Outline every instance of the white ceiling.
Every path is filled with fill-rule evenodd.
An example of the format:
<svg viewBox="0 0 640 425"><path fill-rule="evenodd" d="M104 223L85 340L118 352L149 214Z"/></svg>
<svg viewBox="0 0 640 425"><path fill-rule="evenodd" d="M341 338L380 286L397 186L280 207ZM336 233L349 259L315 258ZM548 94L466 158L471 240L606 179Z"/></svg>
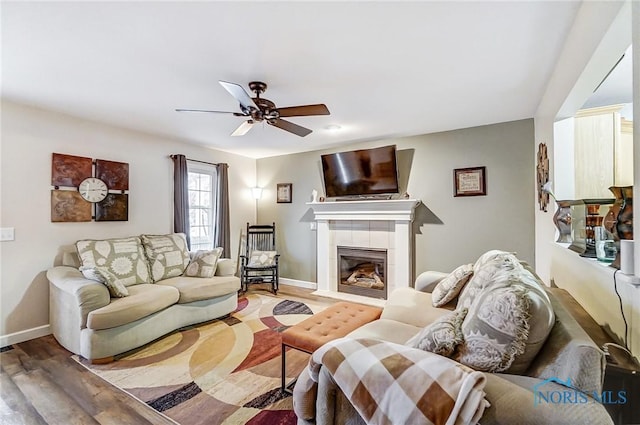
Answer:
<svg viewBox="0 0 640 425"><path fill-rule="evenodd" d="M580 3L576 1L490 2L212 2L2 2L2 97L9 100L258 158L281 154L319 149L346 143L428 133L533 117ZM304 139L267 125L254 127L245 137L230 137L243 118L226 115L176 113L175 107L238 111L237 102L217 83L220 79L246 85L249 81L260 80L270 85L264 96L282 107L325 102L332 114L327 116L289 118L293 122L314 130ZM335 123L343 128L334 134L324 128Z"/></svg>

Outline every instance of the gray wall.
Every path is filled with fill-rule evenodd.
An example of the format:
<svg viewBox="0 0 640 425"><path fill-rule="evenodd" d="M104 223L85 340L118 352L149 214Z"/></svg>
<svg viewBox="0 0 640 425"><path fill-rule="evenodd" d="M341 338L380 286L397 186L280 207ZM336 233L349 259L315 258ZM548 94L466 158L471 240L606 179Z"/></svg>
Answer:
<svg viewBox="0 0 640 425"><path fill-rule="evenodd" d="M281 277L316 282L316 232L310 229L312 214L306 202L311 201L311 193L314 188L322 195L324 191L321 176L320 155L324 153L396 144L398 151L400 186L413 198L422 200L423 204L418 211L415 225L416 273L428 270L450 271L460 264L471 262L488 249L499 249L516 252L519 257L533 264L534 260L535 157L534 124L531 119L398 139L392 139L356 144L341 148L260 159L257 163L257 184L265 188L262 199L258 202L258 222L263 223L275 222L278 230L278 249L281 254ZM487 166L487 196L453 198L453 168ZM275 203L276 183L293 183L293 201L290 205Z"/></svg>

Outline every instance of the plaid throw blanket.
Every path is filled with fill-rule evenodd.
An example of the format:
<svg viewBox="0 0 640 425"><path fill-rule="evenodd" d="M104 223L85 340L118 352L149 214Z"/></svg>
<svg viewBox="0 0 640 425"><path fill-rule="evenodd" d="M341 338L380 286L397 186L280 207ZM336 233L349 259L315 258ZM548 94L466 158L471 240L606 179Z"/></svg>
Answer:
<svg viewBox="0 0 640 425"><path fill-rule="evenodd" d="M475 371L450 359L431 353L402 345L377 340L341 338L328 343L313 353L306 372L301 375L301 379L314 382L298 381L297 385L315 393L321 366L326 368L336 383L362 417L369 424L410 425L429 424L476 424L489 404L485 399L484 387L486 379L482 372Z"/></svg>

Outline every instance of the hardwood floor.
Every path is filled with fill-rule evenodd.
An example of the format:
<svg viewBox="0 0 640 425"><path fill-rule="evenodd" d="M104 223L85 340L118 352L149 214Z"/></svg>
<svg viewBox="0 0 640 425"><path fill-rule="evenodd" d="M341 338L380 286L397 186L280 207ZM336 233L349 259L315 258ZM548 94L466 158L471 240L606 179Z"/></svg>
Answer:
<svg viewBox="0 0 640 425"><path fill-rule="evenodd" d="M93 424L138 425L150 424L159 425L175 423L133 397L90 372L71 358L71 353L59 345L52 335L43 337L6 347L0 355L0 424L7 425L41 424L58 425ZM282 285L279 292L279 296L295 299L310 299L330 305L336 301L311 295L311 290ZM264 292L256 284L256 288L250 288L249 292Z"/></svg>

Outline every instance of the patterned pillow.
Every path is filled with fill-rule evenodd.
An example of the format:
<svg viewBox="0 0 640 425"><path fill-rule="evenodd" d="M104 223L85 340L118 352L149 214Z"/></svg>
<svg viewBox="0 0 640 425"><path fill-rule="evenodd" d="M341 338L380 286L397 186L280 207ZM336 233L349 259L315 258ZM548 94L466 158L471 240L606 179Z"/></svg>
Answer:
<svg viewBox="0 0 640 425"><path fill-rule="evenodd" d="M515 270L522 270L523 268L518 259L513 254L507 253L500 253L483 262L481 267L477 267L478 261L474 267L474 272L468 283L464 287L461 291L458 299L457 308L469 308L474 302L477 296L497 280L499 275L508 272Z"/></svg>
<svg viewBox="0 0 640 425"><path fill-rule="evenodd" d="M103 267L98 267L94 269L96 274L100 276L103 280L103 282L108 289L110 293L111 297L121 298L130 295L126 287L123 283L114 273L110 272L107 268Z"/></svg>
<svg viewBox="0 0 640 425"><path fill-rule="evenodd" d="M498 257L510 256L515 257L517 253L513 252L510 252L498 250L491 250L486 252L479 257L474 264L474 270L476 271L491 261Z"/></svg>
<svg viewBox="0 0 640 425"><path fill-rule="evenodd" d="M218 261L223 252L223 248L219 247L212 250L199 250L194 253L190 263L186 269L184 275L186 276L193 277L210 278L214 276L217 268Z"/></svg>
<svg viewBox="0 0 640 425"><path fill-rule="evenodd" d="M437 284L432 293L432 303L434 307L440 307L448 303L455 298L471 277L473 273L473 264L466 264L458 267L452 272Z"/></svg>
<svg viewBox="0 0 640 425"><path fill-rule="evenodd" d="M100 281L105 283L104 277L95 270L100 268L114 274L121 283L126 286L142 283L151 283L147 260L140 240L137 236L128 238L101 240L81 240L76 242L76 248L82 265L80 269L87 278Z"/></svg>
<svg viewBox="0 0 640 425"><path fill-rule="evenodd" d="M450 357L454 352L457 346L464 342L464 337L462 333L461 326L467 313L467 309L461 309L452 311L439 318L427 326L419 333L408 341L405 345L431 352L447 357Z"/></svg>
<svg viewBox="0 0 640 425"><path fill-rule="evenodd" d="M529 332L530 304L530 299L527 295L527 289L522 284L512 284L508 286L497 286L486 289L478 295L462 324L462 332L464 336L464 343L460 345L454 360L478 370L492 372L499 372L507 370L518 355L524 353Z"/></svg>
<svg viewBox="0 0 640 425"><path fill-rule="evenodd" d="M248 264L249 267L266 267L271 266L275 264L275 258L278 252L274 251L260 251L256 250L251 252Z"/></svg>
<svg viewBox="0 0 640 425"><path fill-rule="evenodd" d="M144 246L145 252L149 261L152 276L154 283L165 279L182 275L190 262L190 257L184 232L164 235L141 235L142 243Z"/></svg>

